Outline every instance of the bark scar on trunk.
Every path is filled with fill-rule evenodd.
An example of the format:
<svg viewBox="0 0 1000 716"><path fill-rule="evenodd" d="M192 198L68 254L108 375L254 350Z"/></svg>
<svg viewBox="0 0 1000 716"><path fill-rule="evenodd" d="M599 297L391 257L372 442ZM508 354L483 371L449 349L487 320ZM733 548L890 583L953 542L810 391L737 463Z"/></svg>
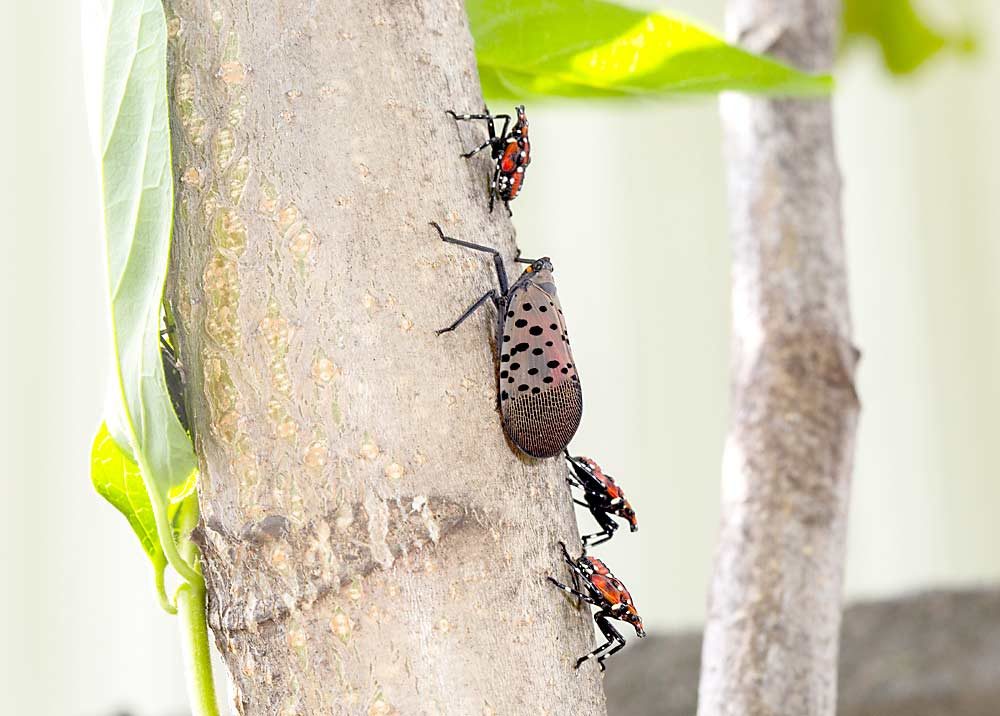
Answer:
<svg viewBox="0 0 1000 716"><path fill-rule="evenodd" d="M382 537L374 546L371 537L373 530L369 504L355 503L344 506L315 523L293 530L288 519L280 515L271 515L245 526L238 535L230 533L216 521L203 522L192 536L207 559L206 580L211 582L214 575L209 566L217 559L244 562L254 578L224 592L211 590L210 594L221 595L224 599L212 599L209 608L210 625L230 631L254 629L266 622L280 620L292 611L377 570L391 568L396 559L418 551L435 549L442 540L446 542L466 529L473 529L484 521L476 511L439 497L418 495L379 502L385 514L374 531Z"/></svg>

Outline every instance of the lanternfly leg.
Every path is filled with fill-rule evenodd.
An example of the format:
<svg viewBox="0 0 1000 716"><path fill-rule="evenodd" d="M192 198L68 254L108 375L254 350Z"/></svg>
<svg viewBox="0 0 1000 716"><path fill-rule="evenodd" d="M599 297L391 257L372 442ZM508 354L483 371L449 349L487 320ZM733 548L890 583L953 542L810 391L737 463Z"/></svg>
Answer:
<svg viewBox="0 0 1000 716"><path fill-rule="evenodd" d="M496 197L499 196L498 183L501 173L501 167L499 162L498 162L491 180L490 187L490 195L489 210L491 214L493 211Z"/></svg>
<svg viewBox="0 0 1000 716"><path fill-rule="evenodd" d="M594 615L594 619L602 633L608 641L577 660L577 668L589 659L597 657L601 670L605 670L604 660L609 656L622 648L625 644L625 640L619 632L608 622L608 617L611 616L607 611L603 610L598 612Z"/></svg>
<svg viewBox="0 0 1000 716"><path fill-rule="evenodd" d="M566 474L566 480L569 485L578 487L582 489L586 489L573 470L568 470ZM564 449L564 454L567 460L574 464L575 462L569 453L568 449ZM520 250L514 258L515 262L519 262L528 263L528 260L520 260Z"/></svg>
<svg viewBox="0 0 1000 716"><path fill-rule="evenodd" d="M561 548L565 562L576 572L579 568L575 560L569 555L566 545L563 541L559 541L559 545Z"/></svg>
<svg viewBox="0 0 1000 716"><path fill-rule="evenodd" d="M582 537L582 543L585 549L589 546L595 546L610 540L618 528L618 524L605 512L600 510L591 508L591 513L602 529L600 532L599 532Z"/></svg>
<svg viewBox="0 0 1000 716"><path fill-rule="evenodd" d="M468 152L460 154L461 157L466 159L470 158L481 151L491 146L493 142L492 140L488 140L478 147Z"/></svg>
<svg viewBox="0 0 1000 716"><path fill-rule="evenodd" d="M569 555L565 543L560 541L560 545L563 551L564 559L571 569L571 573L573 584L573 593L578 596L577 608L581 605L581 600L587 599L584 597L580 597L581 577L583 577L583 584L589 583L579 570L576 563ZM561 587L557 581L549 579ZM591 601L590 603L595 603Z"/></svg>
<svg viewBox="0 0 1000 716"><path fill-rule="evenodd" d="M564 561L570 566L574 590L572 593L578 597L578 608L581 600L597 606L601 605L592 597L599 597L596 594L591 597L583 596L580 591L581 584L586 585L589 592L591 588L588 577L580 568L576 560L571 557L564 542L560 541L559 544L563 553ZM550 577L549 579L559 586L563 586Z"/></svg>
<svg viewBox="0 0 1000 716"><path fill-rule="evenodd" d="M446 110L446 113L451 115L456 121L485 120L488 124L488 128L490 139L487 145L492 144L497 137L505 137L511 120L511 116L506 114L491 115L488 110L483 114L467 114L459 115L451 110ZM499 135L495 132L494 119L504 119L503 127Z"/></svg>
<svg viewBox="0 0 1000 716"><path fill-rule="evenodd" d="M166 337L169 332L168 328L160 331L160 345L162 351L168 354L172 362L176 363L176 358L174 354L174 350L170 343L167 341Z"/></svg>
<svg viewBox="0 0 1000 716"><path fill-rule="evenodd" d="M435 331L439 335L443 333L452 331L456 328L468 318L488 300L492 299L495 305L499 303L499 296L495 290L490 290L481 297L473 304L455 321L450 326Z"/></svg>
<svg viewBox="0 0 1000 716"><path fill-rule="evenodd" d="M622 649L626 643L623 637L618 634L617 644L612 648L597 658L603 672L605 669L604 661Z"/></svg>
<svg viewBox="0 0 1000 716"><path fill-rule="evenodd" d="M582 544L586 547L593 547L604 543L611 539L613 535L613 531L603 531L587 535L582 537ZM598 537L602 539L593 539Z"/></svg>
<svg viewBox="0 0 1000 716"><path fill-rule="evenodd" d="M499 251L493 248L445 236L440 226L435 222L429 222L436 229L444 242L455 244L466 248L491 254L494 262L500 286L500 294L506 296L509 291L509 287L507 277Z"/></svg>
<svg viewBox="0 0 1000 716"><path fill-rule="evenodd" d="M564 585L550 576L546 576L547 580L556 586L579 599L595 606L600 606L598 602L590 596L579 591L571 587Z"/></svg>

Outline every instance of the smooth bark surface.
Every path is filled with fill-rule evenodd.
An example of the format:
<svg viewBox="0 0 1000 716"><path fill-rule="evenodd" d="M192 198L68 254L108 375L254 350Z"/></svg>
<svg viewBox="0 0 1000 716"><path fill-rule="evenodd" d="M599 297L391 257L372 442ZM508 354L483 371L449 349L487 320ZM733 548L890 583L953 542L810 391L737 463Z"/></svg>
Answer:
<svg viewBox="0 0 1000 716"><path fill-rule="evenodd" d="M788 714L832 716L835 710L837 643L850 476L858 403L853 380L858 355L852 344L840 212L840 181L834 149L830 100L768 100L733 94L723 97L721 107L728 156L733 256L732 281L733 333L731 423L723 460L722 523L710 593L699 695L699 716ZM823 71L831 67L840 5L833 0L728 0L727 21L730 38L757 52L767 52L806 70Z"/></svg>
<svg viewBox="0 0 1000 716"><path fill-rule="evenodd" d="M509 263L516 248L505 210L487 214L488 157L462 160L458 153L483 140L483 127L456 124L443 110L479 111L482 101L463 5L453 0L314 2L169 1L171 96L177 203L171 288L201 468L199 533L210 599L209 622L229 669L240 714L564 714L599 716L605 709L596 667L573 671L574 659L594 644L591 620L543 580L546 574L562 574L556 542L578 539L561 462L519 459L504 440L496 411L491 307L448 336L433 335L496 282L489 257L442 243L427 222L438 220L451 235L497 247Z"/></svg>

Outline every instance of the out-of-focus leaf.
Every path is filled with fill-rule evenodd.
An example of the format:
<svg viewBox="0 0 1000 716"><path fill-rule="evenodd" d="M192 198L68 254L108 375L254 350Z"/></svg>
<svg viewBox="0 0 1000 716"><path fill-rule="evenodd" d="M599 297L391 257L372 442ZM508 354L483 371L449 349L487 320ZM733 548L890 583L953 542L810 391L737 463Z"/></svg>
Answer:
<svg viewBox="0 0 1000 716"><path fill-rule="evenodd" d="M739 90L767 93L803 95L827 93L832 87L831 77L808 74L725 43L722 39L691 22L666 13L641 11L598 0L468 0L467 5L485 95L497 99L519 99L527 97L614 98Z"/></svg>
<svg viewBox="0 0 1000 716"><path fill-rule="evenodd" d="M844 0L843 13L845 42L849 44L857 38L871 38L879 44L885 65L893 74L906 74L912 72L933 56L946 47L966 51L973 49L975 42L971 37L952 35L934 28L922 19L910 0Z"/></svg>
<svg viewBox="0 0 1000 716"><path fill-rule="evenodd" d="M108 416L127 438L122 447L129 450L142 470L154 509L167 507L172 492L185 484L196 464L190 439L176 417L166 385L160 354L159 331L163 288L168 262L172 216L172 180L166 86L166 24L160 0L116 0L112 7L106 55L102 112L104 224L109 271L108 284L114 342L115 372L119 401L108 401L112 413L119 407L121 414Z"/></svg>

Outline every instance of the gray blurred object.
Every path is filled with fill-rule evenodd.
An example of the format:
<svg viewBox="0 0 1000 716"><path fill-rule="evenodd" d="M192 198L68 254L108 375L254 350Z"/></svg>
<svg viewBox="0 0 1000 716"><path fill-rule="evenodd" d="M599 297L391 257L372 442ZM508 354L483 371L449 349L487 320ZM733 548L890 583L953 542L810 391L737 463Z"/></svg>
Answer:
<svg viewBox="0 0 1000 716"><path fill-rule="evenodd" d="M891 600L859 603L848 607L844 616L839 670L839 716L997 716L1000 712L1000 588L970 591L935 591ZM653 635L641 641L635 640L609 665L605 681L609 716L692 716L696 710L701 633L691 632L665 635Z"/></svg>

